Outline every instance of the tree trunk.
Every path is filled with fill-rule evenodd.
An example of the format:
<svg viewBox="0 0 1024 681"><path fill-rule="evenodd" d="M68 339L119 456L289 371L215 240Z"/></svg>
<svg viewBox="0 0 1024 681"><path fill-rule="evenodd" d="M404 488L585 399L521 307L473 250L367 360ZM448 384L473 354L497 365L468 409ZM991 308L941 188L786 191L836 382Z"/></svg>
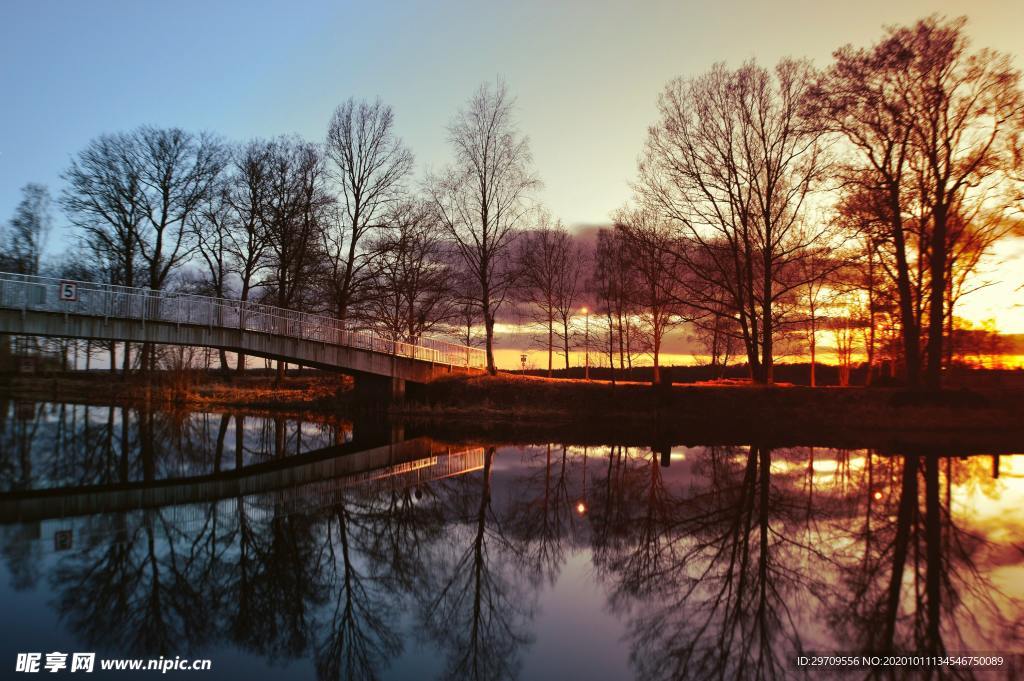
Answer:
<svg viewBox="0 0 1024 681"><path fill-rule="evenodd" d="M894 244L897 262L897 285L900 313L901 332L904 349L908 387L915 388L920 384L920 337L918 324L915 316L906 250L906 242L900 212L900 203L897 195L896 198L890 200L890 208L893 212L893 230Z"/></svg>
<svg viewBox="0 0 1024 681"><path fill-rule="evenodd" d="M486 339L486 352L487 370L490 375L496 375L496 367L494 357L493 345L494 333L494 319L490 312L489 306L486 306L484 312L485 329Z"/></svg>
<svg viewBox="0 0 1024 681"><path fill-rule="evenodd" d="M891 652L893 648L896 622L900 605L904 571L910 544L910 531L918 503L917 473L919 460L915 457L905 457L894 543L892 565L881 636L881 646L875 646L881 652Z"/></svg>
<svg viewBox="0 0 1024 681"><path fill-rule="evenodd" d="M944 205L935 207L933 232L931 240L930 267L931 278L929 290L929 317L927 347L927 363L925 379L926 387L930 390L938 390L941 386L942 356L945 315L946 276L947 234L947 211Z"/></svg>
<svg viewBox="0 0 1024 681"><path fill-rule="evenodd" d="M937 654L941 648L940 643L940 624L941 582L944 573L942 558L939 498L939 463L936 456L928 456L925 462L925 491L926 501L925 524L926 546L926 638L927 652Z"/></svg>
<svg viewBox="0 0 1024 681"><path fill-rule="evenodd" d="M563 317L563 333L564 359L566 372L568 373L570 366L569 344L568 325L567 320Z"/></svg>
<svg viewBox="0 0 1024 681"><path fill-rule="evenodd" d="M616 383L616 377L614 363L614 332L613 319L609 310L608 321L608 353L609 361L610 379L612 387L614 387Z"/></svg>
<svg viewBox="0 0 1024 681"><path fill-rule="evenodd" d="M816 331L814 322L812 318L810 335L809 336L810 362L810 387L816 387Z"/></svg>
<svg viewBox="0 0 1024 681"><path fill-rule="evenodd" d="M659 384L661 378L660 363L660 350L661 342L660 333L657 329L654 334L653 345L653 360L654 364L653 369L652 384L655 385Z"/></svg>
<svg viewBox="0 0 1024 681"><path fill-rule="evenodd" d="M947 275L946 298L945 321L946 326L944 348L945 365L948 369L953 363L954 349L953 337L954 331L954 319L953 315L954 305L952 289L952 277Z"/></svg>
<svg viewBox="0 0 1024 681"><path fill-rule="evenodd" d="M549 311L548 318L548 367L547 374L548 378L551 378L553 374L553 316Z"/></svg>
<svg viewBox="0 0 1024 681"><path fill-rule="evenodd" d="M873 245L869 243L868 252L868 292L869 334L867 346L867 367L865 381L865 386L870 386L872 383L876 341L875 312L875 285L874 272Z"/></svg>

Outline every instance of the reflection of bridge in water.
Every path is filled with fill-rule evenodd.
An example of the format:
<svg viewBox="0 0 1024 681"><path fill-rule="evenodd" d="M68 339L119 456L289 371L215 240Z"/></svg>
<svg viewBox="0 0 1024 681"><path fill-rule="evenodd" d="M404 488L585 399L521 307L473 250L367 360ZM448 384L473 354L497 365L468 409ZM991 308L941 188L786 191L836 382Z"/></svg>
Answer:
<svg viewBox="0 0 1024 681"><path fill-rule="evenodd" d="M405 382L424 383L453 372L481 372L487 363L482 350L435 339L421 338L414 343L399 342L367 332L349 330L333 318L242 301L112 285L70 281L0 272L0 333L30 336L59 337L122 342L165 344L216 348L356 375L359 390L388 391L398 396L404 393Z"/></svg>
<svg viewBox="0 0 1024 681"><path fill-rule="evenodd" d="M453 449L423 437L347 454L347 448L331 447L301 455L208 475L141 482L34 490L6 493L0 503L0 523L35 521L172 506L184 507L183 512L205 517L205 511L188 505L264 496L276 512L312 511L333 504L347 489L357 486L391 490L404 489L482 469L484 453L482 448Z"/></svg>

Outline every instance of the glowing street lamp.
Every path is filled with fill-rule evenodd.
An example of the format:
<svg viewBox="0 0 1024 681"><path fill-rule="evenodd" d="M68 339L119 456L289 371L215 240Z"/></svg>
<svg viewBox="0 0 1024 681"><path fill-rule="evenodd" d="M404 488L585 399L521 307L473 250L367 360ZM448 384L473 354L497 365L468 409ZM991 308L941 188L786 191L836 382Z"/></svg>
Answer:
<svg viewBox="0 0 1024 681"><path fill-rule="evenodd" d="M583 307L581 311L585 316L585 355L586 359L585 366L585 380L590 381L589 374L589 310L587 307Z"/></svg>

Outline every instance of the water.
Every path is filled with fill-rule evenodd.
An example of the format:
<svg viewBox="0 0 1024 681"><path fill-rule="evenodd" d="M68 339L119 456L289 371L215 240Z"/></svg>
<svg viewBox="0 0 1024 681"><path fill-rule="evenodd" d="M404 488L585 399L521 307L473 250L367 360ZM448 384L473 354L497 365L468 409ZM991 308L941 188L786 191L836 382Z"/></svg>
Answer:
<svg viewBox="0 0 1024 681"><path fill-rule="evenodd" d="M210 658L215 678L282 679L529 679L822 678L795 666L796 656L813 651L986 652L1005 656L1004 667L979 678L1019 677L1024 588L1024 455L912 456L861 449L745 446L676 446L663 450L615 445L451 443L391 426L239 414L144 412L116 407L0 402L0 631L0 664L11 671L18 652L93 651L98 658Z"/></svg>

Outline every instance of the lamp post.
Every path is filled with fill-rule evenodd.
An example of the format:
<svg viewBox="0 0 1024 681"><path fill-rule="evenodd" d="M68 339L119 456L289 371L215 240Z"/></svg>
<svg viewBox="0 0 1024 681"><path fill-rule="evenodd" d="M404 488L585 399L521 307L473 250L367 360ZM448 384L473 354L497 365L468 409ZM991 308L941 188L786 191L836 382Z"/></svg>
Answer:
<svg viewBox="0 0 1024 681"><path fill-rule="evenodd" d="M589 381L589 310L586 306L581 309L585 316L585 380Z"/></svg>

